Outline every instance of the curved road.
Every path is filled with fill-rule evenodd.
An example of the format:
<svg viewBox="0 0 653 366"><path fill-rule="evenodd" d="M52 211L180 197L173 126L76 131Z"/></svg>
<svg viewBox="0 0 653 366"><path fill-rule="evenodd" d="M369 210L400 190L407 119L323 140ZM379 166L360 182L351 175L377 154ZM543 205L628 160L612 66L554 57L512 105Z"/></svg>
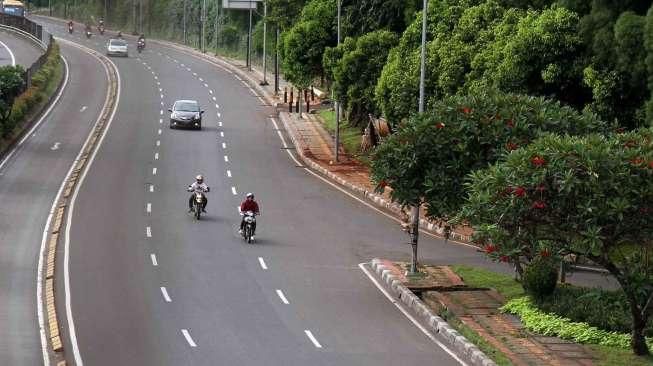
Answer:
<svg viewBox="0 0 653 366"><path fill-rule="evenodd" d="M277 133L279 122L269 118L275 110L261 104L250 89L227 71L179 51L150 43L145 53L115 60L121 79L120 103L113 123L77 193L72 214L69 241L71 312L75 323L65 322L63 297L57 297L60 321L77 340L77 344L65 343L69 363L81 365L395 365L458 365L457 361L413 325L374 286L357 265L374 257L409 259L408 240L395 222L324 183L289 158ZM0 171L0 201L17 209L0 212L0 257L9 264L0 268L0 364L38 365L40 344L35 316L35 263L46 211L103 101L106 79L96 60L64 45L62 49L71 64L71 82L50 120ZM508 269L485 261L472 249L423 236L421 252L423 262L481 264L500 271ZM175 99L197 99L205 110L203 131L168 130L166 110ZM257 244L248 246L235 234L239 219L235 208L247 191L255 192L262 207ZM208 214L198 223L187 212L187 186L198 172L204 174L210 187ZM53 34L102 51L106 38L94 36L91 40L67 33L63 23L42 20ZM63 265L57 264L57 292L64 295ZM36 223L19 228L18 222Z"/></svg>
<svg viewBox="0 0 653 366"><path fill-rule="evenodd" d="M14 33L0 29L0 66L13 65L13 64L20 65L26 68L30 66L44 53L43 49L35 45L33 42Z"/></svg>
<svg viewBox="0 0 653 366"><path fill-rule="evenodd" d="M0 213L0 365L39 365L43 362L37 317L36 288L37 264L43 229L51 206L65 176L87 136L105 97L106 83L103 68L89 56L73 48L62 45L61 50L70 67L69 79L59 101L43 121L15 151L0 159L0 202L3 208ZM89 88L87 83L92 83L99 88Z"/></svg>

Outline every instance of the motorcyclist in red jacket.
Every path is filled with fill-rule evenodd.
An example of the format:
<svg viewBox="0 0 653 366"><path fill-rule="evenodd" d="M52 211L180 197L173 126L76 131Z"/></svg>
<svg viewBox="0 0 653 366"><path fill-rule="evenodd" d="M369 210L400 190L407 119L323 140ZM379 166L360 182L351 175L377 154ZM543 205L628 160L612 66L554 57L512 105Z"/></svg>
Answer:
<svg viewBox="0 0 653 366"><path fill-rule="evenodd" d="M242 234L243 232L245 222L244 219L245 218L244 213L251 211L256 215L260 215L260 211L259 207L257 203L254 199L253 193L247 193L245 200L241 203L240 208L240 212L242 216L240 227L239 234ZM256 230L256 223L254 223L254 230L254 234Z"/></svg>

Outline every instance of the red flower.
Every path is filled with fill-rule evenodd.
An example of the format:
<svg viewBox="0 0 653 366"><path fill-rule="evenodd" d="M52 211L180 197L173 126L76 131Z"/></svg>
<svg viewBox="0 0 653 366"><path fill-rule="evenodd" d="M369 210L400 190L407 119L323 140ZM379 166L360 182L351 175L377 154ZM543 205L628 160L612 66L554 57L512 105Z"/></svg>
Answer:
<svg viewBox="0 0 653 366"><path fill-rule="evenodd" d="M514 189L513 194L517 197L524 197L526 193L526 191L524 187L518 187Z"/></svg>
<svg viewBox="0 0 653 366"><path fill-rule="evenodd" d="M630 162L634 165L640 165L644 163L644 160L640 157L636 157L638 158L631 159Z"/></svg>
<svg viewBox="0 0 653 366"><path fill-rule="evenodd" d="M539 201L535 201L532 205L532 208L537 209L543 209L547 207L546 203L538 200Z"/></svg>
<svg viewBox="0 0 653 366"><path fill-rule="evenodd" d="M546 160L543 158L539 156L536 156L531 159L532 164L538 168L543 166L546 165Z"/></svg>
<svg viewBox="0 0 653 366"><path fill-rule="evenodd" d="M508 142L506 145L507 150L511 151L515 150L519 148L519 145L515 143L511 142Z"/></svg>
<svg viewBox="0 0 653 366"><path fill-rule="evenodd" d="M510 261L510 257L505 255L501 255L503 256L500 256L500 261L506 263L504 262L508 262Z"/></svg>
<svg viewBox="0 0 653 366"><path fill-rule="evenodd" d="M540 251L540 256L544 258L552 256L551 255L551 254L549 250L548 249L544 249Z"/></svg>
<svg viewBox="0 0 653 366"><path fill-rule="evenodd" d="M472 109L468 107L463 107L461 110L464 114L468 114L472 113Z"/></svg>
<svg viewBox="0 0 653 366"><path fill-rule="evenodd" d="M445 124L441 122L440 122L436 124L436 128L439 129L443 129L445 126Z"/></svg>
<svg viewBox="0 0 653 366"><path fill-rule="evenodd" d="M497 251L497 247L495 245L489 244L487 245L486 245L484 249L487 254L491 254Z"/></svg>
<svg viewBox="0 0 653 366"><path fill-rule="evenodd" d="M514 122L510 119L509 118L506 122L506 126L509 128L513 128L514 126Z"/></svg>

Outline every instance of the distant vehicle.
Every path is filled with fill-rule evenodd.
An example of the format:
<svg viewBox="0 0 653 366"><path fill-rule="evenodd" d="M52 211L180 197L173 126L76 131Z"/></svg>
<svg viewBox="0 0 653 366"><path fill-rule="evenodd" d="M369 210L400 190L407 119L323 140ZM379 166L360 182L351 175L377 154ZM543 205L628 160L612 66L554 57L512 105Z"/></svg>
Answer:
<svg viewBox="0 0 653 366"><path fill-rule="evenodd" d="M14 0L3 0L5 1L0 0L0 12L7 14L23 17L25 16L25 8L24 4L20 1Z"/></svg>
<svg viewBox="0 0 653 366"><path fill-rule="evenodd" d="M126 41L122 39L110 39L107 44L107 50L106 52L107 56L121 56L128 57L128 45Z"/></svg>
<svg viewBox="0 0 653 366"><path fill-rule="evenodd" d="M202 116L204 112L200 108L198 102L193 100L178 100L173 105L172 109L167 110L171 112L170 119L170 128L173 129L180 127L189 127L201 130L202 126Z"/></svg>

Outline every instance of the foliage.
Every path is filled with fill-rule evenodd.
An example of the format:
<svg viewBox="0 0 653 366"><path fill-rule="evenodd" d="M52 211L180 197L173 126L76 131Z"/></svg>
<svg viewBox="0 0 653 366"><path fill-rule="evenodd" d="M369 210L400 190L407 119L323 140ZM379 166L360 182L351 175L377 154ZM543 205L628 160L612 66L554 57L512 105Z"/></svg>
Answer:
<svg viewBox="0 0 653 366"><path fill-rule="evenodd" d="M335 0L311 0L303 10L298 22L283 35L281 50L283 60L282 66L286 79L299 87L306 88L311 84L314 78L323 76L324 71L322 65L323 55L325 48L336 44L336 38L334 30L335 24L335 11L336 7Z"/></svg>
<svg viewBox="0 0 653 366"><path fill-rule="evenodd" d="M470 172L484 168L498 160L502 155L527 144L545 132L569 133L574 135L606 130L606 125L591 114L581 114L568 107L563 107L559 103L541 98L495 92L481 94L448 97L432 105L428 113L422 116L414 116L374 151L371 175L381 191L386 185L392 187L391 198L402 205L426 204L428 217L437 219L451 217L457 213L464 201L465 191L464 182Z"/></svg>
<svg viewBox="0 0 653 366"><path fill-rule="evenodd" d="M282 30L288 30L301 14L301 10L308 0L268 0L268 17L271 22L279 25Z"/></svg>
<svg viewBox="0 0 653 366"><path fill-rule="evenodd" d="M421 0L344 0L342 9L343 17L342 21L343 25L343 33L348 36L354 37L380 30L385 30L399 34L413 21L413 16L422 5Z"/></svg>
<svg viewBox="0 0 653 366"><path fill-rule="evenodd" d="M348 38L334 51L326 50L324 60L324 66L330 68L334 82L333 89L338 100L343 103L349 120L352 125L362 127L367 124L369 114L378 115L379 111L376 107L374 99L374 90L377 80L386 61L389 50L398 42L397 35L387 31L377 31L366 34L357 39Z"/></svg>
<svg viewBox="0 0 653 366"><path fill-rule="evenodd" d="M542 10L524 10L516 8L507 8L494 0L439 0L431 2L428 14L428 28L426 94L431 104L447 96L465 92L483 90L490 87L505 91L549 96L553 95L566 102L575 102L579 89L572 86L579 84L581 70L575 63L581 42L577 29L578 17L572 12L563 8L550 8ZM393 49L376 87L376 97L386 117L395 124L408 117L417 110L420 49L421 15L417 17L404 33L398 47Z"/></svg>
<svg viewBox="0 0 653 366"><path fill-rule="evenodd" d="M648 265L653 256L653 214L653 187L650 183L653 178L653 130L640 130L635 132L608 137L595 135L587 137L546 136L506 156L505 160L486 169L472 173L468 185L468 200L459 218L465 218L476 228L478 239L487 243L486 250L495 258L524 256L532 258L545 249L558 255L573 254L586 257L607 269L618 281L628 300L633 323L633 348L636 354L648 354L642 334L653 308L653 268Z"/></svg>
<svg viewBox="0 0 653 366"><path fill-rule="evenodd" d="M626 349L629 347L630 335L621 333L611 332L605 331L581 322L573 322L566 318L540 311L529 297L523 297L511 300L501 308L502 311L519 316L526 329L545 336L554 336L580 343L587 344L595 344ZM653 346L653 339L648 339L649 346Z"/></svg>
<svg viewBox="0 0 653 366"><path fill-rule="evenodd" d="M544 312L556 314L576 322L585 322L600 329L622 333L628 333L632 327L632 318L629 314L629 307L627 299L622 291L613 291L594 288L584 288L566 285L558 287L550 297L536 301L537 307ZM649 319L648 326L645 332L646 336L653 337L653 319Z"/></svg>
<svg viewBox="0 0 653 366"><path fill-rule="evenodd" d="M522 278L522 284L527 293L537 299L543 299L553 294L556 288L558 276L557 267L557 262L548 257L539 256L532 261L531 261L525 269Z"/></svg>
<svg viewBox="0 0 653 366"><path fill-rule="evenodd" d="M4 132L4 130L11 113L11 108L14 103L15 98L17 97L22 90L24 83L23 79L24 69L20 66L4 66L0 68L0 126Z"/></svg>

